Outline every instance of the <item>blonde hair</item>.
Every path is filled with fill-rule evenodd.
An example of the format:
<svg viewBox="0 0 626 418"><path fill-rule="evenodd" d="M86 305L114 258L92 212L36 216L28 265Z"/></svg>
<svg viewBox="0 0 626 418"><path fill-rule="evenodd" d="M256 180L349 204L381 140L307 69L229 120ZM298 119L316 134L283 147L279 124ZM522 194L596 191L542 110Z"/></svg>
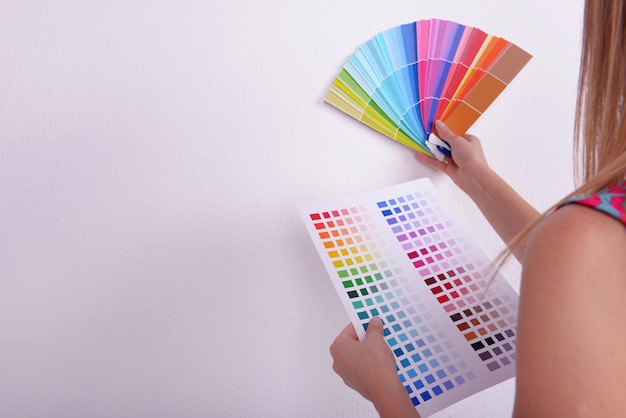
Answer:
<svg viewBox="0 0 626 418"><path fill-rule="evenodd" d="M549 209L507 244L507 249L502 255L500 265L517 249L523 246L532 231L550 213L573 197L593 194L626 177L626 11L623 0L587 0L585 4L580 70L575 118L574 143L575 157L575 174L578 187Z"/></svg>

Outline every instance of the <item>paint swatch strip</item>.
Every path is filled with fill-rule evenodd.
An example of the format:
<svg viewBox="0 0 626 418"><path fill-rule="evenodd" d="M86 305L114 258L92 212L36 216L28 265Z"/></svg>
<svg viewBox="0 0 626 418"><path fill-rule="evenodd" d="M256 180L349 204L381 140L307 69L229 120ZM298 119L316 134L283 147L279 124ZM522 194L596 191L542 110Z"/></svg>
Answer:
<svg viewBox="0 0 626 418"><path fill-rule="evenodd" d="M490 262L441 202L429 180L422 179L380 190L348 196L299 203L299 210L311 237L353 324L362 339L371 317L380 316L385 323L385 338L395 356L398 374L414 404L422 416L427 416L459 400L513 376L515 360L517 294L499 274L493 279L485 271Z"/></svg>

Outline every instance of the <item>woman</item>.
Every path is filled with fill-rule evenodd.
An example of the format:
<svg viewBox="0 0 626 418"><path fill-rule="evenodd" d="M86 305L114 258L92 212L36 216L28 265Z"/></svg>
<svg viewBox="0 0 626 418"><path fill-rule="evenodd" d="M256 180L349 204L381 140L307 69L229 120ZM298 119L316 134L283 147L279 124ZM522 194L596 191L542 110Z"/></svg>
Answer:
<svg viewBox="0 0 626 418"><path fill-rule="evenodd" d="M583 43L575 128L576 167L583 184L542 216L487 166L478 138L468 135L459 138L439 121L436 127L440 137L450 144L453 157L441 162L419 154L420 161L448 175L476 204L522 266L517 348L517 377L513 417L624 417L626 412L626 328L623 323L626 313L626 213L624 205L626 189L626 11L623 0L587 0L585 6ZM382 417L419 417L395 371L395 360L383 338L383 324L376 317L370 324L364 341L359 342L352 325L348 325L332 344L333 368L347 384L372 402Z"/></svg>

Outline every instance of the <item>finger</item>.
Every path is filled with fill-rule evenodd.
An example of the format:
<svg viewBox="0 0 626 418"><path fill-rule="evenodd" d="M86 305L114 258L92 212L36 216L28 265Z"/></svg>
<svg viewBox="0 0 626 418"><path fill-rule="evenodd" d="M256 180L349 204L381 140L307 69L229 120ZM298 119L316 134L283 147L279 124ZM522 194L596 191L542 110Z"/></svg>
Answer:
<svg viewBox="0 0 626 418"><path fill-rule="evenodd" d="M333 358L335 358L340 355L346 345L351 345L358 341L358 337L355 330L354 326L350 323L342 330L332 343L329 348L330 353Z"/></svg>
<svg viewBox="0 0 626 418"><path fill-rule="evenodd" d="M446 167L450 168L451 167L456 167L456 162L455 164L454 159L450 156L445 156L444 158L444 162L446 166Z"/></svg>
<svg viewBox="0 0 626 418"><path fill-rule="evenodd" d="M349 323L341 332L339 336L344 337L346 337L354 340L358 340L358 336L356 331L352 323Z"/></svg>
<svg viewBox="0 0 626 418"><path fill-rule="evenodd" d="M449 156L445 156L443 162L426 156L421 154L417 154L416 158L421 162L432 168L442 172L448 175L450 175L457 167L456 163L453 158Z"/></svg>
<svg viewBox="0 0 626 418"><path fill-rule="evenodd" d="M446 168L447 164L436 159L428 156L419 152L416 152L415 155L416 159L417 159L421 162L432 168L440 171L444 171Z"/></svg>
<svg viewBox="0 0 626 418"><path fill-rule="evenodd" d="M379 335L382 337L384 334L384 329L383 322L380 317L375 317L369 322L368 327L366 333L366 339L371 335Z"/></svg>

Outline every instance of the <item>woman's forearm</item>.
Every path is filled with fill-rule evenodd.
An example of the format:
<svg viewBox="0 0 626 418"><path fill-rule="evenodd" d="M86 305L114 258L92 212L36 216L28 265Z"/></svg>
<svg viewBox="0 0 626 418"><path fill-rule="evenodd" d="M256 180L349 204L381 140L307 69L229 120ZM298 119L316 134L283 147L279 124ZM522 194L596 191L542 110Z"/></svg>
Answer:
<svg viewBox="0 0 626 418"><path fill-rule="evenodd" d="M476 181L465 185L464 190L477 206L490 224L505 243L509 242L527 226L539 217L540 213L524 199L507 183L496 173L488 168ZM523 253L523 246L513 254L519 261Z"/></svg>

